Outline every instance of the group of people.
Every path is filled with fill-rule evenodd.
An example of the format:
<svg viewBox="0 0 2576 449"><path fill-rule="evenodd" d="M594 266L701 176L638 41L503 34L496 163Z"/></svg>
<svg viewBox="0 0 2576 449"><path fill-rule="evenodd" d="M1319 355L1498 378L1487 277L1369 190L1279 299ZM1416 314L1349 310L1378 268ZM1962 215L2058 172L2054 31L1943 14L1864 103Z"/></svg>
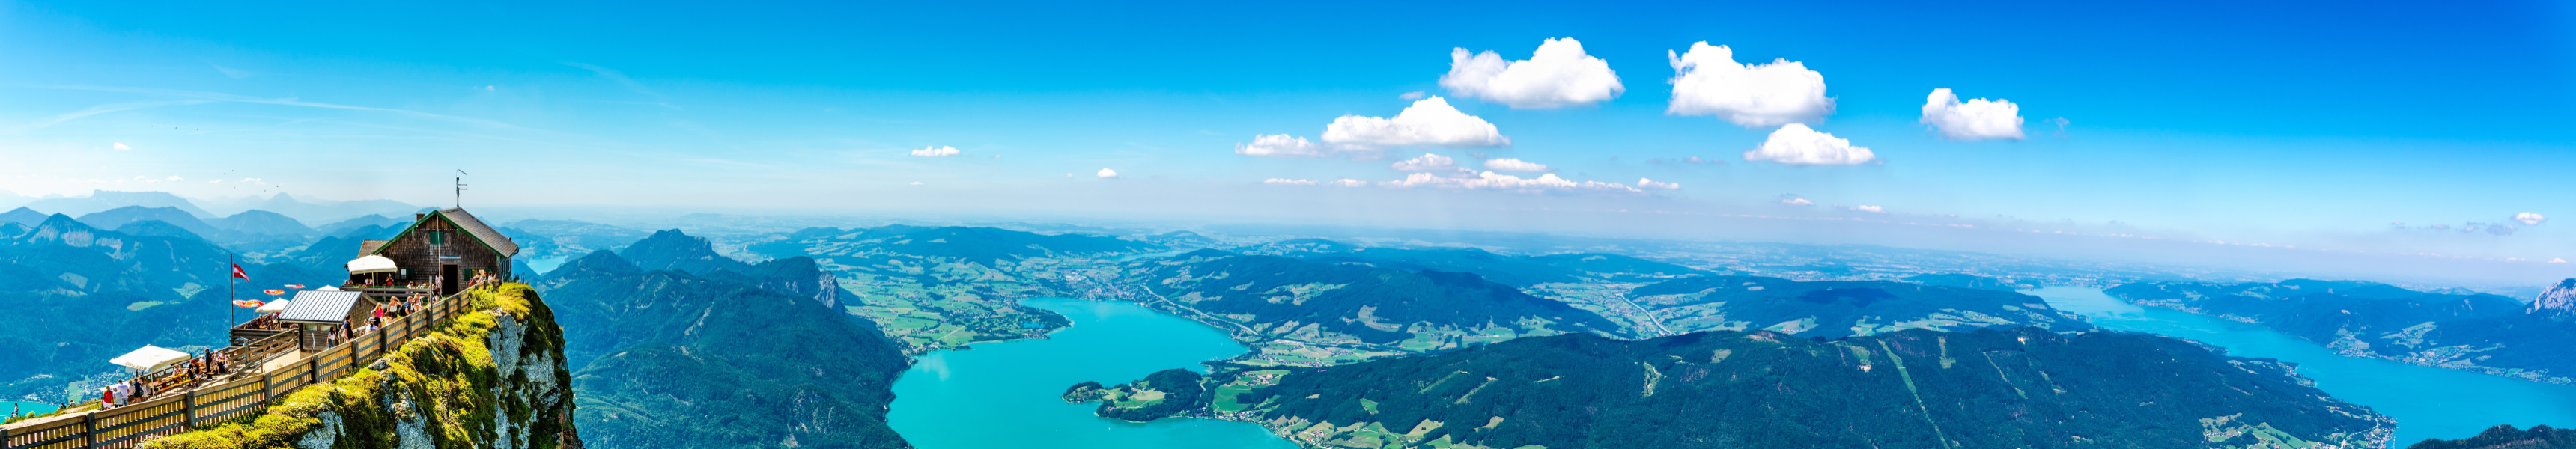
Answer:
<svg viewBox="0 0 2576 449"><path fill-rule="evenodd" d="M111 408L140 403L148 400L158 392L188 389L204 381L233 373L229 354L208 349L197 356L161 372L147 374L102 387L101 402L104 407Z"/></svg>

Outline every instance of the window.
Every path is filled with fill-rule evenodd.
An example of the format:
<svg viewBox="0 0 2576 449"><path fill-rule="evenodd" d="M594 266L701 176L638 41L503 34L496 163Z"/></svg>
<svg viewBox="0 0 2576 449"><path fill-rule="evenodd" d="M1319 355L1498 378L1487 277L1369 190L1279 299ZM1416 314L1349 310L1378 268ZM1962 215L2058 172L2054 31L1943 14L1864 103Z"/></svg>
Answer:
<svg viewBox="0 0 2576 449"><path fill-rule="evenodd" d="M434 245L446 245L446 233L443 231L426 231L429 244Z"/></svg>

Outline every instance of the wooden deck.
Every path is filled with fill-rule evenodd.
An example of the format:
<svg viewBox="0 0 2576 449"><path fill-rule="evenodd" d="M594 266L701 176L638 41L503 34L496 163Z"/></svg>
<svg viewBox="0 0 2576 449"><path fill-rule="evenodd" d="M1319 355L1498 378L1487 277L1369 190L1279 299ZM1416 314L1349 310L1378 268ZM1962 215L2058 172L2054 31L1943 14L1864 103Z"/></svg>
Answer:
<svg viewBox="0 0 2576 449"><path fill-rule="evenodd" d="M0 426L0 449L71 449L128 448L152 438L184 432L197 426L216 423L257 412L270 402L302 387L343 377L413 338L437 328L449 318L466 312L462 294L440 299L424 306L420 312L387 321L380 330L319 351L296 351L298 332L290 332L250 345L227 348L226 351L243 350L234 360L259 360L256 370L239 370L229 375L207 381L187 391L161 393L147 401L105 410L69 413Z"/></svg>

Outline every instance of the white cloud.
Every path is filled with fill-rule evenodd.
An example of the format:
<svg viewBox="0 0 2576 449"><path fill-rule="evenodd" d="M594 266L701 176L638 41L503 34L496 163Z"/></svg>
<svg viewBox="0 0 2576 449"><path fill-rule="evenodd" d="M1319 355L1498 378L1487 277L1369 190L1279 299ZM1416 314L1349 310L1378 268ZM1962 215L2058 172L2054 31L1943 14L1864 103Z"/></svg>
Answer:
<svg viewBox="0 0 2576 449"><path fill-rule="evenodd" d="M163 178L167 181L174 182L184 181L185 179L182 177L174 175Z"/></svg>
<svg viewBox="0 0 2576 449"><path fill-rule="evenodd" d="M1315 181L1303 179L1270 178L1263 181L1263 184L1278 185L1317 185Z"/></svg>
<svg viewBox="0 0 2576 449"><path fill-rule="evenodd" d="M1982 98L1969 100L1963 103L1949 88L1935 88L1922 108L1920 123L1930 125L1939 131L1945 139L1969 141L2008 139L2017 141L2026 137L2022 128L2024 119L2018 115L2018 105L2002 99L1990 100Z"/></svg>
<svg viewBox="0 0 2576 449"><path fill-rule="evenodd" d="M918 181L913 181L915 182L910 182L909 185L917 186L924 185L923 183Z"/></svg>
<svg viewBox="0 0 2576 449"><path fill-rule="evenodd" d="M954 156L960 153L960 151L950 146L931 146L921 149L909 151L909 155L917 157L945 157Z"/></svg>
<svg viewBox="0 0 2576 449"><path fill-rule="evenodd" d="M1855 205L1849 207L1850 210L1863 212L1878 213L1885 213L1883 206L1869 205Z"/></svg>
<svg viewBox="0 0 2576 449"><path fill-rule="evenodd" d="M1483 165L1486 169L1500 171L1543 172L1553 170L1544 164L1528 162L1513 158L1499 158L1484 161Z"/></svg>
<svg viewBox="0 0 2576 449"><path fill-rule="evenodd" d="M1713 115L1744 127L1764 127L1795 123L1812 123L1834 112L1834 99L1825 96L1826 86L1820 73L1806 69L1802 63L1779 59L1767 64L1749 65L1734 62L1730 48L1697 42L1685 53L1667 55L1677 74L1669 81L1675 86L1667 113L1674 115Z"/></svg>
<svg viewBox="0 0 2576 449"><path fill-rule="evenodd" d="M260 178L244 178L237 182L265 185L267 184Z"/></svg>
<svg viewBox="0 0 2576 449"><path fill-rule="evenodd" d="M1678 183L1668 182L1656 182L1646 178L1641 178L1637 183L1637 187L1641 189L1651 189L1676 190L1681 188Z"/></svg>
<svg viewBox="0 0 2576 449"><path fill-rule="evenodd" d="M1450 171L1461 170L1452 158L1429 153L1425 153L1421 156L1393 163L1390 168L1403 171Z"/></svg>
<svg viewBox="0 0 2576 449"><path fill-rule="evenodd" d="M2557 264L2565 264L2569 262L2562 258L2554 258L2546 263Z"/></svg>
<svg viewBox="0 0 2576 449"><path fill-rule="evenodd" d="M1578 41L1568 38L1544 40L1529 60L1507 61L1491 50L1477 55L1464 48L1454 48L1452 54L1452 69L1439 80L1439 85L1461 97L1475 97L1517 108L1552 108L1587 105L1612 99L1624 92L1624 87L1605 61L1586 54Z"/></svg>
<svg viewBox="0 0 2576 449"><path fill-rule="evenodd" d="M214 179L216 180L212 180L208 183L213 184L218 184L223 182L225 180L219 179Z"/></svg>
<svg viewBox="0 0 2576 449"><path fill-rule="evenodd" d="M1800 207L1812 206L1816 203L1810 200L1802 198L1789 198L1778 201L1780 204L1789 206Z"/></svg>
<svg viewBox="0 0 2576 449"><path fill-rule="evenodd" d="M2512 219L2527 225L2538 225L2547 220L2547 218L2541 214L2530 212L2523 212L2515 215Z"/></svg>
<svg viewBox="0 0 2576 449"><path fill-rule="evenodd" d="M1437 95L1416 102L1392 118L1367 117L1348 115L1338 118L1328 125L1322 138L1326 143L1368 146L1412 146L1423 145L1465 147L1509 146L1510 142L1494 125L1480 118L1460 112Z"/></svg>
<svg viewBox="0 0 2576 449"><path fill-rule="evenodd" d="M1337 149L1327 145L1313 143L1307 139L1283 134L1273 134L1269 135L1256 135L1252 142L1236 144L1235 154L1257 156L1290 157L1329 157L1336 153Z"/></svg>
<svg viewBox="0 0 2576 449"><path fill-rule="evenodd" d="M1418 100L1427 96L1427 93L1423 91L1412 91L1399 95L1399 99L1410 100Z"/></svg>
<svg viewBox="0 0 2576 449"><path fill-rule="evenodd" d="M1120 176L1118 172L1108 168L1104 168L1095 173L1098 178L1116 178Z"/></svg>
<svg viewBox="0 0 2576 449"><path fill-rule="evenodd" d="M113 149L121 151L128 151L132 149L129 146L120 142L116 142L118 143L113 143Z"/></svg>
<svg viewBox="0 0 2576 449"><path fill-rule="evenodd" d="M1762 145L1755 150L1744 152L1743 157L1749 161L1771 161L1785 164L1802 165L1848 165L1864 163L1874 160L1874 154L1866 147L1853 146L1847 139L1836 138L1829 134L1815 131L1805 125L1792 123L1773 132Z"/></svg>
<svg viewBox="0 0 2576 449"><path fill-rule="evenodd" d="M1636 188L1614 183L1591 181L1575 182L1558 177L1554 174L1545 174L1535 178L1523 178L1486 171L1473 178L1459 178L1439 176L1431 173L1415 173L1402 180L1380 182L1383 186L1404 188L1421 187L1472 189L1510 190L1526 192L1557 191L1580 191L1641 192Z"/></svg>
<svg viewBox="0 0 2576 449"><path fill-rule="evenodd" d="M1347 178L1343 178L1326 184L1341 187L1363 187L1368 184L1364 181Z"/></svg>

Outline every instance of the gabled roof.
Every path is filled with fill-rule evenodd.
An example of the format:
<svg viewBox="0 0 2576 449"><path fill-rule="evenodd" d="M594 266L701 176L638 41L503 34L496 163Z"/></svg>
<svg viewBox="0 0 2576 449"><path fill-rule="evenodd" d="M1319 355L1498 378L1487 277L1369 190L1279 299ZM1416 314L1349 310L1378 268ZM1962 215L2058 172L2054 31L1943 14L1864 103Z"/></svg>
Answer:
<svg viewBox="0 0 2576 449"><path fill-rule="evenodd" d="M278 319L288 321L323 322L339 323L348 319L350 311L363 296L359 291L321 291L309 290L299 292L290 300L287 309L279 314Z"/></svg>
<svg viewBox="0 0 2576 449"><path fill-rule="evenodd" d="M450 208L431 212L420 220L414 222L388 241L404 239L421 224L433 218L446 220L468 234L474 240L485 245L504 257L514 257L519 248L516 244L471 214L460 208ZM363 252L361 256L381 254L383 246Z"/></svg>

